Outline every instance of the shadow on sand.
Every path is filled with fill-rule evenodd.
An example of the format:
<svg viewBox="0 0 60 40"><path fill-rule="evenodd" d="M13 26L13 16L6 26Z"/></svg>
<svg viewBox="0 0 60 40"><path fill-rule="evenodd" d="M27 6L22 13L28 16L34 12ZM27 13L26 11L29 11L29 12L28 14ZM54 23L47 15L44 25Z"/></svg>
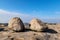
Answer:
<svg viewBox="0 0 60 40"><path fill-rule="evenodd" d="M57 34L55 33L59 33L58 32L52 29L45 28L47 29L42 29L41 33L42 32L51 33Z"/></svg>
<svg viewBox="0 0 60 40"><path fill-rule="evenodd" d="M45 28L47 29L42 29L42 31L40 32L47 33L51 33L55 34L58 33L58 32L52 29ZM38 32L36 30L26 29L25 32L31 31Z"/></svg>
<svg viewBox="0 0 60 40"><path fill-rule="evenodd" d="M51 29L45 28L47 29L42 29L42 31L40 32L47 33L55 33L53 34L57 33L58 33L58 32L52 29ZM24 32L33 31L38 32L36 30L26 29L22 31L19 32ZM5 31L4 28L0 28L0 31ZM16 32L17 32L17 31L16 30Z"/></svg>
<svg viewBox="0 0 60 40"><path fill-rule="evenodd" d="M0 28L0 31L4 31L4 28Z"/></svg>

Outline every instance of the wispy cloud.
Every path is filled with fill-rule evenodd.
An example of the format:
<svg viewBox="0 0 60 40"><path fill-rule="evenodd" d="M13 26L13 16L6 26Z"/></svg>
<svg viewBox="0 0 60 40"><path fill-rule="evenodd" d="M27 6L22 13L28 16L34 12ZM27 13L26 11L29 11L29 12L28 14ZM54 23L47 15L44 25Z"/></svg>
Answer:
<svg viewBox="0 0 60 40"><path fill-rule="evenodd" d="M57 14L60 14L59 10L58 12L54 12Z"/></svg>
<svg viewBox="0 0 60 40"><path fill-rule="evenodd" d="M56 14L52 15L49 16L47 15L47 16L46 15L42 15L47 12L41 12L39 11L37 12L35 11L30 14L27 13L28 14L20 13L20 12L7 11L7 10L0 9L0 24L2 22L4 23L4 22L8 22L10 19L14 17L20 17L23 20L23 22L29 22L32 18L38 18L44 21L49 22L49 21L52 22L53 21L56 22L56 19L58 21L60 20L60 16L57 15L56 14L60 14L60 12L55 12ZM50 20L48 21L48 20ZM55 20L55 21L54 20Z"/></svg>
<svg viewBox="0 0 60 40"><path fill-rule="evenodd" d="M45 22L55 22L59 23L60 21L59 22L60 18L60 12L52 11L33 11L32 14L36 14L34 16L40 19Z"/></svg>
<svg viewBox="0 0 60 40"><path fill-rule="evenodd" d="M30 16L28 14L24 14L16 12L12 12L1 9L0 10L0 14L12 15L24 16L26 17Z"/></svg>
<svg viewBox="0 0 60 40"><path fill-rule="evenodd" d="M6 10L0 9L0 22L8 22L11 18L15 17L19 17L24 21L26 22L27 21L31 19L33 17L31 16L30 15L21 13L8 11Z"/></svg>

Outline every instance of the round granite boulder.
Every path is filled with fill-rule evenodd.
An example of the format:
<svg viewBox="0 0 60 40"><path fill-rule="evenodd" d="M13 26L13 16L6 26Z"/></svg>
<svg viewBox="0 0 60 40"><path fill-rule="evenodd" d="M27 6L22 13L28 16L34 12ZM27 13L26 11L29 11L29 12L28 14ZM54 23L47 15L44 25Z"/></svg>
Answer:
<svg viewBox="0 0 60 40"><path fill-rule="evenodd" d="M11 19L8 24L8 28L11 30L16 31L24 31L25 27L24 29L24 25L22 21L19 17L15 17Z"/></svg>
<svg viewBox="0 0 60 40"><path fill-rule="evenodd" d="M30 29L32 30L39 31L43 31L41 30L47 28L47 27L41 20L37 19L36 20L35 18L31 20L30 25Z"/></svg>

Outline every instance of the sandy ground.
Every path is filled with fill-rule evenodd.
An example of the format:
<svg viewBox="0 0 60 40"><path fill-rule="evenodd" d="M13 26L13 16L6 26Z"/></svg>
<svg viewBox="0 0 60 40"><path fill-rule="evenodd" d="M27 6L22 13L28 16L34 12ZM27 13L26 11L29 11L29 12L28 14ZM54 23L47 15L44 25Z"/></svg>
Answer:
<svg viewBox="0 0 60 40"><path fill-rule="evenodd" d="M27 30L23 32L19 32L7 31L3 29L7 28L7 26L5 27L6 26L0 27L0 40L60 40L60 24L57 25L48 25L49 28L54 30L51 31L55 30L56 31L58 32L56 33L54 33L48 30L49 31L43 32L39 32L28 30Z"/></svg>

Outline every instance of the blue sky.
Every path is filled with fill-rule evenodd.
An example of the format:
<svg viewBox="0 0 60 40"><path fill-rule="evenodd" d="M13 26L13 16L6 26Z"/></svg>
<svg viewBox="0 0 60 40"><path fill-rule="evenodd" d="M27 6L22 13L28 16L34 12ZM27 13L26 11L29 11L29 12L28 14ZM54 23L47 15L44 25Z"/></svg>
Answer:
<svg viewBox="0 0 60 40"><path fill-rule="evenodd" d="M43 20L41 21L50 22L60 22L59 19L60 21L60 0L0 0L0 22L8 22L10 18L15 17L16 16L21 18L24 22L28 22L33 18L37 18Z"/></svg>

